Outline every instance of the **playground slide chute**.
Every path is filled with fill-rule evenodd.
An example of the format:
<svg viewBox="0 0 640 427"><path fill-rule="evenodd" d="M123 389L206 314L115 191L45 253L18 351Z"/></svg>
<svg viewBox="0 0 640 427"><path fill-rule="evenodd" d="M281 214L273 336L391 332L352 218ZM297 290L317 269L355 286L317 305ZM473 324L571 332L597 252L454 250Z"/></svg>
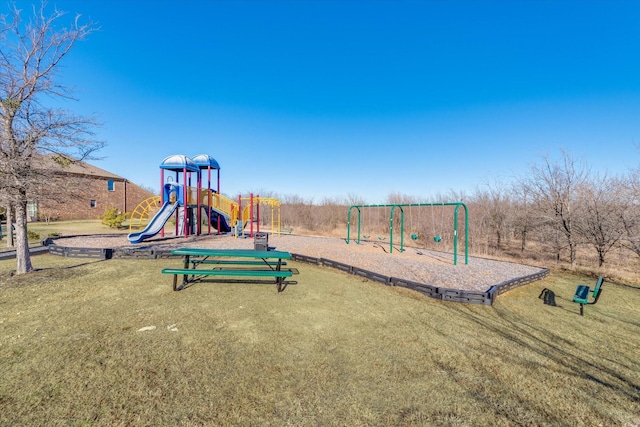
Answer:
<svg viewBox="0 0 640 427"><path fill-rule="evenodd" d="M179 204L177 203L173 203L165 202L156 215L151 220L147 226L141 232L131 233L128 236L128 240L132 243L139 243L155 235L161 231L167 221L175 211Z"/></svg>
<svg viewBox="0 0 640 427"><path fill-rule="evenodd" d="M208 215L210 223L213 227L217 229L218 225L218 217L220 221L220 228L219 232L230 232L231 228L228 223L229 217L223 213L211 207ZM206 207L203 207L205 210L206 212Z"/></svg>

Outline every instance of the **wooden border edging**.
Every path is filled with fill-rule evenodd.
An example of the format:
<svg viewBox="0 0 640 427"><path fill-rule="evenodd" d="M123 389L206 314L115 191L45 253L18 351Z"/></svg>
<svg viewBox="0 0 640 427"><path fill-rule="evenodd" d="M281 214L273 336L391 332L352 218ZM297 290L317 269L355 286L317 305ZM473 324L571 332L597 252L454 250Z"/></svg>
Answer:
<svg viewBox="0 0 640 427"><path fill-rule="evenodd" d="M107 248L90 248L68 247L63 247L54 245L50 245L48 248L49 253L55 255L66 257L89 258L94 258L106 260L107 259L111 259L113 256L113 249Z"/></svg>
<svg viewBox="0 0 640 427"><path fill-rule="evenodd" d="M16 250L7 250L9 251L0 252L0 260L14 259L16 256ZM29 248L29 251L30 255L37 255L45 253L49 252L48 251L47 247L39 246L41 247Z"/></svg>
<svg viewBox="0 0 640 427"><path fill-rule="evenodd" d="M506 281L492 286L486 292L472 291L449 288L438 287L418 282L388 276L335 261L324 258L317 258L299 254L292 253L292 260L302 262L329 267L373 281L389 286L396 286L403 287L414 290L429 297L445 301L460 302L473 304L492 305L498 295L520 286L528 284L542 279L550 273L549 269L542 269L540 272Z"/></svg>
<svg viewBox="0 0 640 427"><path fill-rule="evenodd" d="M63 246L51 245L47 247L50 254L66 257L95 258L104 260L109 259L121 259L125 258L142 259L152 259L181 258L171 254L171 250L157 250L149 248L142 249L140 248L118 248L112 249L90 248L64 247Z"/></svg>

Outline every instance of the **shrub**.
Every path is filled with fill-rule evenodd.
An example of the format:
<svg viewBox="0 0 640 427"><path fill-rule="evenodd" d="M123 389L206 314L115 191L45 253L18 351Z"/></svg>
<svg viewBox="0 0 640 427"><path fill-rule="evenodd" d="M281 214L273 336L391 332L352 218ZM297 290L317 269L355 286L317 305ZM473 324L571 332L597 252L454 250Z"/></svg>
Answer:
<svg viewBox="0 0 640 427"><path fill-rule="evenodd" d="M28 240L40 240L40 234L34 231L28 230L27 233Z"/></svg>
<svg viewBox="0 0 640 427"><path fill-rule="evenodd" d="M112 228L117 228L121 227L123 222L127 219L128 215L127 213L120 212L117 208L113 207L109 208L106 208L104 213L101 217L102 223Z"/></svg>
<svg viewBox="0 0 640 427"><path fill-rule="evenodd" d="M48 234L48 237L58 237L62 235L61 233L57 232L52 232Z"/></svg>

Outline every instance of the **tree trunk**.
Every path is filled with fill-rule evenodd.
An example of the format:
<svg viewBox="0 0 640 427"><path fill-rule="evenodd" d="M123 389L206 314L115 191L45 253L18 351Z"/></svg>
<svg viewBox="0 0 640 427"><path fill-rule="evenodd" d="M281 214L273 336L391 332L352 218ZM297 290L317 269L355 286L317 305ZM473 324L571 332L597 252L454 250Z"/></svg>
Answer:
<svg viewBox="0 0 640 427"><path fill-rule="evenodd" d="M597 248L598 258L598 267L602 267L604 264L605 263L606 251L605 249L601 247L602 248Z"/></svg>
<svg viewBox="0 0 640 427"><path fill-rule="evenodd" d="M570 260L570 268L572 271L575 270L576 264L576 246L572 239L569 239Z"/></svg>
<svg viewBox="0 0 640 427"><path fill-rule="evenodd" d="M27 228L27 205L26 196L15 206L16 212L16 274L23 274L32 271L33 267L31 262L29 250Z"/></svg>
<svg viewBox="0 0 640 427"><path fill-rule="evenodd" d="M12 225L13 221L12 210L13 208L11 204L9 204L6 209L6 215L7 221L6 219L7 237L7 247L11 249L14 245L14 241Z"/></svg>

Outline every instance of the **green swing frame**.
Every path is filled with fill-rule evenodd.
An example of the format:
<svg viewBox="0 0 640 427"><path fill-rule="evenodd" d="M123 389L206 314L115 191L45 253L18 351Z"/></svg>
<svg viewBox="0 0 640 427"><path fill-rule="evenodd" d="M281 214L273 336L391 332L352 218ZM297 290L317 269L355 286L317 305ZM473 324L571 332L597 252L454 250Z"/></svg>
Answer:
<svg viewBox="0 0 640 427"><path fill-rule="evenodd" d="M346 243L349 244L351 240L351 219L353 210L357 210L357 236L356 243L361 244L361 214L364 209L377 208L390 208L389 219L389 252L393 253L394 234L393 236L394 224L394 212L399 209L400 215L400 252L404 252L405 216L404 208L409 207L422 207L455 206L453 217L453 249L454 265L457 265L458 259L458 241L459 239L458 226L459 209L462 207L464 211L464 257L465 255L464 263L468 265L469 255L469 218L467 206L461 202L441 202L437 203L392 204L372 204L350 205L347 215L347 232ZM442 241L442 236L434 236L434 242L437 237L441 238L436 242Z"/></svg>

